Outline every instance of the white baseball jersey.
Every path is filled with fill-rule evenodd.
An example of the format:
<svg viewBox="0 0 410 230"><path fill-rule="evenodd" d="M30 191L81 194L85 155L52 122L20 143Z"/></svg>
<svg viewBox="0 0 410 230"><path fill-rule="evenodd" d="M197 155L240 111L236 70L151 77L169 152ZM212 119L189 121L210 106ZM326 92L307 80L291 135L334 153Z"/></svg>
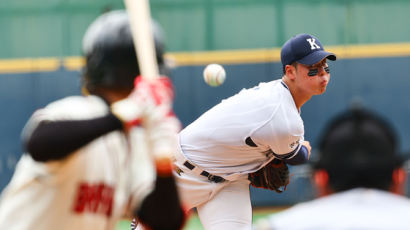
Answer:
<svg viewBox="0 0 410 230"><path fill-rule="evenodd" d="M244 89L237 94L223 101L205 113L180 133L180 143L182 151L186 158L195 164L213 174L222 176L228 180L258 170L275 157L291 158L298 152L304 139L304 128L302 119L288 88L282 80L277 80L266 83L261 83L252 89ZM246 139L250 137L257 147L246 144Z"/></svg>
<svg viewBox="0 0 410 230"><path fill-rule="evenodd" d="M145 148L144 133L141 128L134 128L127 139L123 132L115 131L99 137L62 160L43 163L34 161L29 154L24 154L18 163L15 173L10 183L3 192L0 202L0 229L16 230L37 229L48 230L63 229L113 229L117 220L131 207L136 207L147 194L151 191L155 173L152 162ZM84 97L74 96L51 103L45 108L35 112L26 126L27 133L43 120L64 120L89 119L103 116L108 113L109 108L100 98L93 96Z"/></svg>
<svg viewBox="0 0 410 230"><path fill-rule="evenodd" d="M254 227L255 230L316 230L350 230L354 229L367 230L410 230L410 225L408 219L410 212L410 200L406 197L380 190L370 189L358 188L347 191L338 193L307 202L299 204L291 208L280 213L271 215L268 219L260 220Z"/></svg>

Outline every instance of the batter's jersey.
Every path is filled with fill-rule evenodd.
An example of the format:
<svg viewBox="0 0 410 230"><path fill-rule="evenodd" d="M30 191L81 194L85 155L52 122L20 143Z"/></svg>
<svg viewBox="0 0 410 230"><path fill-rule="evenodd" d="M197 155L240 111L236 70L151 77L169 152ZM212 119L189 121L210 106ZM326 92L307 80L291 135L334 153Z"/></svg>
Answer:
<svg viewBox="0 0 410 230"><path fill-rule="evenodd" d="M299 204L289 209L277 214L273 214L267 219L259 220L253 230L352 230L356 229L365 230L410 230L410 225L408 219L410 212L410 200L406 197L380 190L360 188L334 194L308 202Z"/></svg>
<svg viewBox="0 0 410 230"><path fill-rule="evenodd" d="M62 160L43 163L34 161L29 154L23 154L17 165L13 178L2 194L0 202L0 229L16 230L37 229L47 230L82 229L114 229L115 224L122 215L132 207L138 206L141 201L152 189L155 172L151 159L147 154L144 138L144 131L140 128L134 128L130 133L128 138L120 131L111 132L94 140ZM25 132L29 133L42 121L89 119L103 116L107 114L109 109L102 99L94 96L83 97L76 96L66 98L52 103L45 108L35 112L25 127Z"/></svg>
<svg viewBox="0 0 410 230"><path fill-rule="evenodd" d="M304 128L302 119L288 88L282 80L276 80L266 83L261 83L252 89L244 89L237 94L223 101L209 110L180 132L179 139L182 151L186 158L211 173L223 176L227 179L233 178L241 174L245 174L256 171L275 157L282 158L292 158L300 148L304 138Z"/></svg>

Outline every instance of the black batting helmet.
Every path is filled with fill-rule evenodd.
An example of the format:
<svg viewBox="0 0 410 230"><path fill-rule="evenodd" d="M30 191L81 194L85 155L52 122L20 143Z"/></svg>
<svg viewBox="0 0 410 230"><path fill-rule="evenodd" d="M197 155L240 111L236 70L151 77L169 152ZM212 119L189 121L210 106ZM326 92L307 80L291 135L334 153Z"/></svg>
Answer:
<svg viewBox="0 0 410 230"><path fill-rule="evenodd" d="M95 87L101 87L113 89L132 89L134 78L140 74L137 58L132 38L131 30L127 13L123 10L116 10L104 14L98 17L88 28L83 39L83 53L86 59L86 64L83 71L83 85L88 91L92 92ZM153 35L155 42L156 55L161 74L163 74L166 69L163 56L164 52L164 41L161 27L153 20Z"/></svg>

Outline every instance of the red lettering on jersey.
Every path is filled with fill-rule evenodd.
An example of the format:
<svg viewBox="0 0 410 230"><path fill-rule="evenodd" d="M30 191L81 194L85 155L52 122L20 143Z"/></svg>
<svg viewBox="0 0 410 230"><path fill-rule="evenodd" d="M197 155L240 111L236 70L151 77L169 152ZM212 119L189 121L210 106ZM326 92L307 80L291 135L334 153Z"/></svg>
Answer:
<svg viewBox="0 0 410 230"><path fill-rule="evenodd" d="M77 189L77 193L76 197L74 201L74 206L73 210L77 213L82 213L86 212L91 213L97 213L102 214L108 217L111 216L113 203L114 189L112 186L107 185L103 183L96 184L80 183Z"/></svg>

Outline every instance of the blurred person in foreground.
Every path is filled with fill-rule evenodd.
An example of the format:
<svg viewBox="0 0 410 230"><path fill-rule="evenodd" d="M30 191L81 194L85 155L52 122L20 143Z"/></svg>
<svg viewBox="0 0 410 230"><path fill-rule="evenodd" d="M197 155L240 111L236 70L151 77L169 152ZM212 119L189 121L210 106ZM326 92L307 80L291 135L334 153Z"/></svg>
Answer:
<svg viewBox="0 0 410 230"><path fill-rule="evenodd" d="M83 87L88 93L83 96L71 96L51 103L33 114L23 131L23 143L26 151L18 162L14 176L2 195L0 202L0 229L16 230L35 229L47 230L90 229L103 230L114 229L116 224L124 215L137 216L140 222L152 229L163 229L176 230L182 227L184 219L184 213L179 201L171 166L172 160L166 157L175 151L175 136L180 127L180 123L172 111L173 90L169 78L163 77L148 82L139 76L139 68L130 30L128 16L125 11L112 11L97 18L88 28L83 39L83 50L86 62L83 78ZM159 66L164 66L162 44L158 28L154 26L154 36Z"/></svg>
<svg viewBox="0 0 410 230"><path fill-rule="evenodd" d="M385 230L393 229L398 230L410 229L410 225L407 220L410 213L410 200L404 196L406 179L406 173L403 167L404 158L397 151L398 146L395 132L385 120L370 111L358 107L345 112L333 119L324 131L320 143L319 158L313 166L313 177L319 198L306 202L298 204L286 210L259 221L254 225L254 230L262 230L271 229L280 230L284 229L291 230L323 229L330 230L336 229Z"/></svg>

